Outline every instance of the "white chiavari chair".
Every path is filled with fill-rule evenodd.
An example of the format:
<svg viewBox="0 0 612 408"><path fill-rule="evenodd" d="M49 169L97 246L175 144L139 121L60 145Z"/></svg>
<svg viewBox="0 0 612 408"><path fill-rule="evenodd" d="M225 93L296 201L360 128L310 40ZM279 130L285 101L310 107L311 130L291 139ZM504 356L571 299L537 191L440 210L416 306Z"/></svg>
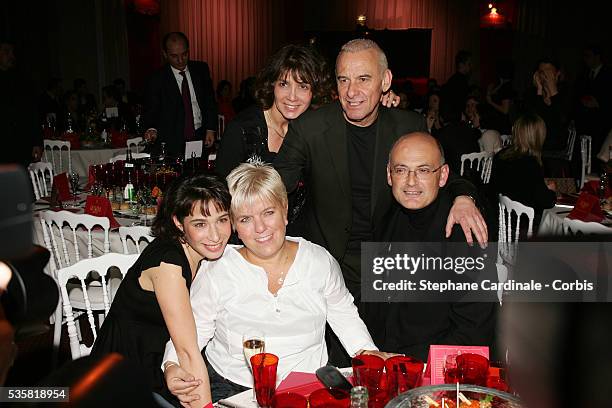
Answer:
<svg viewBox="0 0 612 408"><path fill-rule="evenodd" d="M89 354L92 348L83 344L79 326L76 319L85 312L95 342L97 335L94 312L98 311L104 317L108 314L114 295L107 284L107 276L112 267L119 268L121 275L121 279L125 276L128 270L138 258L137 254L130 255L111 253L95 258L83 260L71 266L59 269L57 272L60 289L63 312L65 316L72 358L73 360ZM89 284L93 271L101 278L101 286L93 286ZM75 278L80 282L77 286L74 282ZM101 325L103 319L98 323ZM57 321L56 325L61 326Z"/></svg>
<svg viewBox="0 0 612 408"><path fill-rule="evenodd" d="M128 244L128 240L132 240L134 242L137 253L140 254L141 250L140 246L142 241L146 241L144 242L149 243L155 238L151 235L150 227L142 226L132 226L130 227L119 227L119 232L120 238L122 242L124 254L129 254Z"/></svg>
<svg viewBox="0 0 612 408"><path fill-rule="evenodd" d="M596 222L585 222L580 220L574 219L570 219L565 217L562 224L564 235L608 235L612 235L612 228L609 227Z"/></svg>
<svg viewBox="0 0 612 408"><path fill-rule="evenodd" d="M50 196L52 188L54 174L52 164L47 162L37 162L35 163L31 163L28 167L28 171L31 179L36 200Z"/></svg>
<svg viewBox="0 0 612 408"><path fill-rule="evenodd" d="M474 170L474 162L476 162L476 169L479 173L481 179L484 184L488 183L490 179L492 165L493 153L484 151L485 152L477 152L465 154L461 154L461 169L460 174L463 175L466 167L466 162L469 162L468 166Z"/></svg>
<svg viewBox="0 0 612 408"><path fill-rule="evenodd" d="M46 162L52 163L54 173L57 174L64 172L72 173L71 154L71 145L69 141L44 139L43 143L44 147L44 153L43 157ZM64 168L63 163L63 151L67 150L67 169Z"/></svg>
<svg viewBox="0 0 612 408"><path fill-rule="evenodd" d="M135 138L131 138L127 139L126 144L129 149L132 149L132 147L135 147L135 153L139 153L140 151L140 147L143 141L143 137L133 137Z"/></svg>
<svg viewBox="0 0 612 408"><path fill-rule="evenodd" d="M499 220L498 243L498 263L504 263L513 265L516 254L516 245L520 239L521 223L521 219L523 215L527 217L527 226L526 237L529 238L533 235L533 225L535 214L534 209L519 202L512 200L509 197L499 194ZM517 223L513 226L513 220Z"/></svg>
<svg viewBox="0 0 612 408"><path fill-rule="evenodd" d="M53 275L57 280L57 271L78 262L84 257L79 247L79 239L82 235L81 231L77 234L79 227L85 228L86 236L87 258L92 258L94 254L92 230L96 227L102 227L104 239L102 251L97 250L95 255L105 254L110 251L110 241L109 237L110 227L110 222L108 218L84 214L77 214L67 211L42 211L40 219L45 245L51 254L49 265ZM53 340L55 360L59 347L61 336L62 308L59 303L54 315L54 335ZM92 294L92 298L99 303L101 293ZM120 282L112 281L112 287L116 288Z"/></svg>

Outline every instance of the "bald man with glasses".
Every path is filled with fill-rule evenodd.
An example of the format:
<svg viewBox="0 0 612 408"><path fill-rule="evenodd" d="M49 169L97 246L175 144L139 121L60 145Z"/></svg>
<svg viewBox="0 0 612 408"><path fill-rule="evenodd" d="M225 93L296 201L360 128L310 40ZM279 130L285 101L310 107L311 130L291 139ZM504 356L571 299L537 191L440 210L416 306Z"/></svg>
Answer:
<svg viewBox="0 0 612 408"><path fill-rule="evenodd" d="M390 151L387 169L387 180L396 203L374 230L375 241L388 243L401 242L466 242L460 225L455 225L449 238L445 237L447 216L454 199L446 187L450 170L445 162L443 148L429 133L415 132L400 137ZM412 356L426 360L430 344L493 345L496 305L489 303L434 302L430 303L380 303L364 303L364 320L377 346L381 349Z"/></svg>

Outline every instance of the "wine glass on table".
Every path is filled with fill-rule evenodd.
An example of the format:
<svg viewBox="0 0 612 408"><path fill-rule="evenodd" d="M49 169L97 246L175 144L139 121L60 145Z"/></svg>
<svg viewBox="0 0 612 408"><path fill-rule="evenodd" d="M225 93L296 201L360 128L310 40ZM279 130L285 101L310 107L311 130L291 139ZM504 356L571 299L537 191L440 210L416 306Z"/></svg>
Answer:
<svg viewBox="0 0 612 408"><path fill-rule="evenodd" d="M250 363L251 357L257 354L265 352L265 337L263 332L259 330L254 329L245 332L242 337L243 351L247 364L252 373L252 368ZM253 387L253 391L252 400L255 401L256 400L255 387Z"/></svg>
<svg viewBox="0 0 612 408"><path fill-rule="evenodd" d="M79 179L79 175L76 171L72 171L69 175L69 181L70 183L74 201L73 206L75 209L78 205L78 197Z"/></svg>

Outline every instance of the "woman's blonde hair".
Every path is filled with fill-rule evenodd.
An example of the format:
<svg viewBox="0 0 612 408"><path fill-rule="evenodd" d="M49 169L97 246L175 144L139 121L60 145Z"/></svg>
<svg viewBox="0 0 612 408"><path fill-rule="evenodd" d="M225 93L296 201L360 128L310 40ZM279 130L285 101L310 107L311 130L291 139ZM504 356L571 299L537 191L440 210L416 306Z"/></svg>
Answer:
<svg viewBox="0 0 612 408"><path fill-rule="evenodd" d="M230 214L234 220L238 210L245 206L251 206L257 200L268 201L281 207L286 213L288 205L288 201L286 189L279 174L271 165L260 162L255 162L251 163L243 163L230 172L226 179L228 184L229 190L232 197L231 201Z"/></svg>
<svg viewBox="0 0 612 408"><path fill-rule="evenodd" d="M510 158L527 155L535 157L540 164L542 164L541 157L543 144L546 137L546 125L542 118L536 114L532 113L525 113L516 119L512 129L512 145L503 155L504 158Z"/></svg>

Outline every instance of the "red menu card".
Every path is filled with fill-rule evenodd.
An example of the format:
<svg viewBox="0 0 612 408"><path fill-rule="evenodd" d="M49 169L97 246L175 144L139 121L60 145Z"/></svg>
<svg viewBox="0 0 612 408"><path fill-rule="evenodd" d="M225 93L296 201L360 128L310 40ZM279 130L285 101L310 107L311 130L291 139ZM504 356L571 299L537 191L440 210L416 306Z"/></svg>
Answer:
<svg viewBox="0 0 612 408"><path fill-rule="evenodd" d="M579 196L575 206L568 215L568 218L580 220L586 222L600 222L604 219L604 215L598 197L585 191L582 191Z"/></svg>
<svg viewBox="0 0 612 408"><path fill-rule="evenodd" d="M424 376L423 385L433 385L444 384L444 367L447 355L470 353L481 355L489 359L489 348L486 346L471 346L449 345L431 345L429 351L426 369Z"/></svg>
<svg viewBox="0 0 612 408"><path fill-rule="evenodd" d="M113 215L112 208L111 204L108 198L99 196L95 196L89 195L86 200L85 213L90 215L107 217L109 219L111 228L117 228L121 226L116 220Z"/></svg>
<svg viewBox="0 0 612 408"><path fill-rule="evenodd" d="M58 195L59 201L68 201L72 199L72 195L71 195L67 173L66 172L55 175L53 179L53 185L52 190L56 190ZM52 194L53 197L53 191Z"/></svg>

